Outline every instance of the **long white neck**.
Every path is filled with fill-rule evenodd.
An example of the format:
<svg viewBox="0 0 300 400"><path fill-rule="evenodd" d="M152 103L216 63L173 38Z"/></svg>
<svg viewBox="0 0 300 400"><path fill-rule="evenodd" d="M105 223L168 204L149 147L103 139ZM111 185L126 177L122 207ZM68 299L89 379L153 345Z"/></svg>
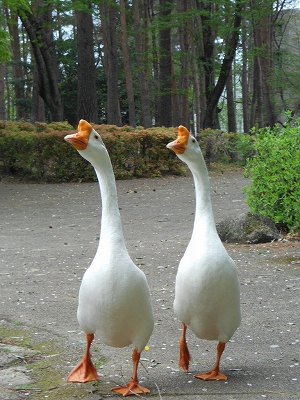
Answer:
<svg viewBox="0 0 300 400"><path fill-rule="evenodd" d="M195 213L194 226L193 230L192 239L199 241L202 236L208 233L216 233L216 230L211 202L209 177L203 156L200 153L200 157L198 157L194 160L188 163L188 165L192 173L194 181L195 186L196 202Z"/></svg>
<svg viewBox="0 0 300 400"><path fill-rule="evenodd" d="M113 250L125 250L126 248L123 233L121 219L118 206L117 193L115 179L110 159L107 152L100 157L102 158L93 163L94 169L95 169L99 184L102 201L102 213L101 222L100 239L98 251L104 250L106 253L109 248Z"/></svg>

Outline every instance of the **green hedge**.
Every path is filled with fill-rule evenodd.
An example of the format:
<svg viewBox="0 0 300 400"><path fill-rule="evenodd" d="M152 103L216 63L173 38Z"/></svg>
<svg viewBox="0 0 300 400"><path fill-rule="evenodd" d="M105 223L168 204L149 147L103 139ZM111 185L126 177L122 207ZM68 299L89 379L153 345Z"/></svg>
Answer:
<svg viewBox="0 0 300 400"><path fill-rule="evenodd" d="M250 207L251 211L256 212L269 217L276 223L279 228L292 232L300 230L300 120L296 121L294 126L286 126L281 129L276 125L273 129L269 128L261 129L257 135L255 146L256 153L254 157L248 160L245 172L252 177L251 185L245 189L246 195L246 201Z"/></svg>
<svg viewBox="0 0 300 400"><path fill-rule="evenodd" d="M16 122L0 121L0 162L4 173L21 176L38 181L54 181L58 182L79 180L88 181L96 179L92 166L80 156L72 146L64 141L64 136L75 131L68 123L58 123L46 124L38 123L34 125L24 122ZM165 145L176 137L176 133L174 129L161 128L157 129L133 129L129 127L119 127L107 125L92 125L101 135L110 155L116 179L120 179L136 177L151 177L160 176L165 173L176 174L181 174L184 168L182 164Z"/></svg>
<svg viewBox="0 0 300 400"><path fill-rule="evenodd" d="M55 182L74 181L88 181L96 179L94 171L90 164L83 159L70 144L64 141L64 136L77 131L66 122L49 124L43 123L32 124L22 121L18 122L0 121L0 167L4 173L19 176L37 181L51 181ZM181 174L186 171L186 167L176 156L173 152L166 148L166 144L175 139L177 135L177 129L160 127L145 129L141 127L136 129L127 126L119 127L108 125L93 125L96 131L100 133L110 155L116 179L123 179L137 177L154 177L166 174ZM243 165L253 150L252 139L249 135L233 134L227 134L221 131L205 130L197 137L208 165L212 162L237 162Z"/></svg>
<svg viewBox="0 0 300 400"><path fill-rule="evenodd" d="M247 134L233 133L227 133L221 130L204 129L198 136L198 140L206 162L208 166L212 163L222 163L227 164L232 163L243 166L246 164L247 159L253 156L255 152L254 149L255 137Z"/></svg>

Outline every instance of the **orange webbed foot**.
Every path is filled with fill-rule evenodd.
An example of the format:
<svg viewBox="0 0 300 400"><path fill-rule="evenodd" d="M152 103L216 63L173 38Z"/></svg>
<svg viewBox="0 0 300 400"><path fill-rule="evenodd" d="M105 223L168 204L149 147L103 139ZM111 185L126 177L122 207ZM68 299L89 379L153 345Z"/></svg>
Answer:
<svg viewBox="0 0 300 400"><path fill-rule="evenodd" d="M111 389L113 391L120 394L124 397L132 395L138 395L149 394L150 392L150 390L140 385L139 384L138 382L134 382L133 379L126 384L126 386L118 386Z"/></svg>
<svg viewBox="0 0 300 400"><path fill-rule="evenodd" d="M82 383L100 380L95 367L91 359L89 351L92 342L94 338L94 334L87 334L86 337L87 344L85 352L82 359L76 367L72 370L67 379L68 382L77 382Z"/></svg>
<svg viewBox="0 0 300 400"><path fill-rule="evenodd" d="M95 367L92 362L88 363L82 361L72 370L67 379L68 382L77 382L82 383L100 380Z"/></svg>
<svg viewBox="0 0 300 400"><path fill-rule="evenodd" d="M227 378L224 374L220 373L219 369L220 359L223 352L225 348L225 343L223 342L219 342L217 346L217 357L216 362L214 366L209 372L195 375L195 378L204 380L208 381L215 380L227 380Z"/></svg>
<svg viewBox="0 0 300 400"><path fill-rule="evenodd" d="M198 374L194 375L195 378L207 381L216 380L227 380L227 376L221 373L220 372L215 370L212 370L206 373Z"/></svg>

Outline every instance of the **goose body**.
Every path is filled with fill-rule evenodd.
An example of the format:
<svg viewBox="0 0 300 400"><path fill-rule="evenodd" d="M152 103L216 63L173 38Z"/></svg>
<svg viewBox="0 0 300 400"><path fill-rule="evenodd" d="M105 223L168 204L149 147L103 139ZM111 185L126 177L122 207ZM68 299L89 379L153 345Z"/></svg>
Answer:
<svg viewBox="0 0 300 400"><path fill-rule="evenodd" d="M81 361L69 375L68 381L75 382L84 382L97 380L98 376L89 354L90 347L95 333L104 344L114 347L124 347L132 344L134 348L132 356L133 364L133 375L130 381L123 387L118 387L111 389L125 396L132 394L140 394L149 393L149 390L139 385L137 377L137 369L141 353L150 338L154 325L154 321L149 288L144 274L132 261L126 248L118 206L116 186L110 158L101 138L88 122L81 120L78 126L78 133L66 136L65 140L72 144L84 158L92 164L95 170L99 183L102 201L102 213L99 245L95 257L83 277L79 292L79 299L77 316L80 327L86 333L87 345L85 353Z"/></svg>
<svg viewBox="0 0 300 400"><path fill-rule="evenodd" d="M82 330L89 333L96 333L103 343L109 346L116 347L124 347L134 344L137 349L141 352L147 343L152 332L153 326L151 315L149 310L150 302L149 289L143 272L136 267L129 257L127 260L118 255L115 259L115 268L112 268L110 262L105 263L100 254L96 257L83 277L79 292L79 301L77 313L78 322Z"/></svg>
<svg viewBox="0 0 300 400"><path fill-rule="evenodd" d="M218 235L214 220L210 196L210 187L207 169L199 146L195 138L191 136L185 127L181 126L178 129L178 138L166 146L173 150L181 160L187 164L193 174L196 197L196 207L194 225L191 239L179 264L175 285L174 312L182 323L182 335L180 341L180 358L179 365L187 372L190 358L185 336L187 327L200 339L218 341L217 352L217 360L212 370L207 373L194 375L199 379L210 380L226 380L226 376L220 373L219 368L220 359L226 344L235 332L241 321L240 300L240 294L238 272L234 262L225 249Z"/></svg>
<svg viewBox="0 0 300 400"><path fill-rule="evenodd" d="M240 322L240 315L237 309L239 304L239 289L235 265L234 263L222 249L215 246L211 249L211 245L208 240L204 249L200 248L202 247L190 245L187 249L180 263L176 278L175 291L174 310L179 320L185 322L198 338L209 340L216 340L226 343L233 335ZM201 265L203 262L203 268L199 268L200 260L195 258L195 254L202 252L206 248L210 248L212 252L211 256L205 254L201 258Z"/></svg>

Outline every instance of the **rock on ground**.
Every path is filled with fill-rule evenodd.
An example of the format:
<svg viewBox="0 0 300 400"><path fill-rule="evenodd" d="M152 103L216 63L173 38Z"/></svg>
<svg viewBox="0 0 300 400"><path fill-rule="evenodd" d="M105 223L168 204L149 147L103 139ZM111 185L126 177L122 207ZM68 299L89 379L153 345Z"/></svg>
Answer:
<svg viewBox="0 0 300 400"><path fill-rule="evenodd" d="M222 221L217 224L217 230L221 240L227 243L254 244L270 242L274 240L278 240L280 238L280 234L275 225L269 218L255 213L248 212L239 215L237 218L231 217Z"/></svg>

